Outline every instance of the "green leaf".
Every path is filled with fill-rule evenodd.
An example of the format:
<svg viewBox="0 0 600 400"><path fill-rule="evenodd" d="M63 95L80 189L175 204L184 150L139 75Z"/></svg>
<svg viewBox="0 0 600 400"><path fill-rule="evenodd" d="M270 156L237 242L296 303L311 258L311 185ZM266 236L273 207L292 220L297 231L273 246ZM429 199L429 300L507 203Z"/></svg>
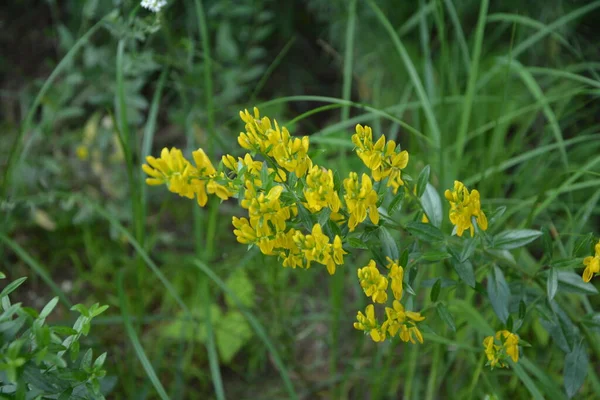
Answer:
<svg viewBox="0 0 600 400"><path fill-rule="evenodd" d="M489 222L488 225L491 226L504 214L506 210L506 206L500 206L489 215L488 218Z"/></svg>
<svg viewBox="0 0 600 400"><path fill-rule="evenodd" d="M506 323L509 315L508 306L510 298L510 291L503 274L500 268L495 265L488 275L487 288L489 299L496 314L503 323Z"/></svg>
<svg viewBox="0 0 600 400"><path fill-rule="evenodd" d="M54 297L42 310L40 313L39 317L42 318L46 318L53 310L56 306L58 302L59 298L58 297Z"/></svg>
<svg viewBox="0 0 600 400"><path fill-rule="evenodd" d="M2 272L0 270L0 279L6 279L6 275Z"/></svg>
<svg viewBox="0 0 600 400"><path fill-rule="evenodd" d="M425 189L429 181L430 171L430 166L428 165L427 164L419 174L417 181L417 197L421 197L425 191Z"/></svg>
<svg viewBox="0 0 600 400"><path fill-rule="evenodd" d="M391 216L401 209L402 203L404 199L405 195L405 190L399 190L395 197L392 199L388 206L387 211L388 215Z"/></svg>
<svg viewBox="0 0 600 400"><path fill-rule="evenodd" d="M436 302L439 296L441 288L441 279L439 278L437 279L436 279L435 283L432 288L430 295L430 299L432 302Z"/></svg>
<svg viewBox="0 0 600 400"><path fill-rule="evenodd" d="M319 214L317 219L319 225L324 226L329 221L331 213L332 212L330 208L323 208Z"/></svg>
<svg viewBox="0 0 600 400"><path fill-rule="evenodd" d="M108 353L104 352L94 361L93 365L94 369L97 369L102 367L104 363Z"/></svg>
<svg viewBox="0 0 600 400"><path fill-rule="evenodd" d="M409 254L408 249L404 249L400 256L399 263L399 265L405 268L407 267Z"/></svg>
<svg viewBox="0 0 600 400"><path fill-rule="evenodd" d="M564 376L564 383L566 392L569 398L572 398L578 391L584 382L588 371L588 358L586 349L582 342L575 345L572 351L566 355L565 359Z"/></svg>
<svg viewBox="0 0 600 400"><path fill-rule="evenodd" d="M552 237L548 228L544 227L542 230L543 234L542 239L543 243L544 253L548 258L550 260L552 259L553 251L553 242Z"/></svg>
<svg viewBox="0 0 600 400"><path fill-rule="evenodd" d="M426 242L430 242L443 241L444 237L443 233L437 228L431 224L426 224L419 222L409 222L406 227L409 232L418 239Z"/></svg>
<svg viewBox="0 0 600 400"><path fill-rule="evenodd" d="M448 310L444 303L438 303L436 307L437 312L440 317L452 331L456 332L456 328L454 320L451 314Z"/></svg>
<svg viewBox="0 0 600 400"><path fill-rule="evenodd" d="M525 318L526 312L526 305L524 301L522 299L519 303L519 311L518 315L521 320Z"/></svg>
<svg viewBox="0 0 600 400"><path fill-rule="evenodd" d="M556 260L551 263L551 267L558 269L565 269L570 268L579 267L583 265L583 258L568 258L566 259L562 259Z"/></svg>
<svg viewBox="0 0 600 400"><path fill-rule="evenodd" d="M399 251L397 245L395 241L389 232L385 227L381 226L379 229L379 234L378 236L381 242L382 249L384 256L389 257L393 260L398 260L399 256Z"/></svg>
<svg viewBox="0 0 600 400"><path fill-rule="evenodd" d="M420 259L424 261L435 262L442 260L453 257L448 252L440 250L433 250L435 251L430 251L426 252L421 255Z"/></svg>
<svg viewBox="0 0 600 400"><path fill-rule="evenodd" d="M252 308L255 303L255 294L254 285L248 277L244 269L238 268L233 272L225 282L228 287L236 294L240 301L245 307ZM232 308L236 307L235 303L228 294L225 294L225 300L228 306Z"/></svg>
<svg viewBox="0 0 600 400"><path fill-rule="evenodd" d="M474 271L472 263L468 260L461 262L457 262L454 258L451 262L453 267L463 282L464 282L469 286L475 289L476 281Z"/></svg>
<svg viewBox="0 0 600 400"><path fill-rule="evenodd" d="M310 232L312 231L313 223L311 218L311 214L304 206L301 202L298 202L297 205L298 215L303 226Z"/></svg>
<svg viewBox="0 0 600 400"><path fill-rule="evenodd" d="M558 273L557 269L553 268L550 268L548 275L547 282L547 294L549 301L552 301L557 291L558 287Z"/></svg>
<svg viewBox="0 0 600 400"><path fill-rule="evenodd" d="M97 304L95 304L90 310L90 315L92 318L97 316L101 314L109 308L109 306L107 305L100 306Z"/></svg>
<svg viewBox="0 0 600 400"><path fill-rule="evenodd" d="M73 311L77 311L83 316L88 318L90 317L89 310L82 304L79 304L75 305L69 310Z"/></svg>
<svg viewBox="0 0 600 400"><path fill-rule="evenodd" d="M218 322L215 329L216 341L217 346L221 359L224 364L230 363L235 356L244 345L247 344L252 336L252 331L248 323L242 314L236 311L231 311L223 316Z"/></svg>
<svg viewBox="0 0 600 400"><path fill-rule="evenodd" d="M81 368L85 370L89 369L91 366L92 361L93 353L92 349L88 349L84 354L80 363Z"/></svg>
<svg viewBox="0 0 600 400"><path fill-rule="evenodd" d="M477 245L477 241L476 240L472 238L465 241L465 244L460 255L460 257L459 261L464 262L468 260L472 255L474 252Z"/></svg>
<svg viewBox="0 0 600 400"><path fill-rule="evenodd" d="M11 293L15 290L28 278L24 277L21 277L23 278L19 278L12 282L7 285L0 293L0 298L6 296Z"/></svg>
<svg viewBox="0 0 600 400"><path fill-rule="evenodd" d="M421 199L421 204L431 224L439 229L441 226L443 217L443 213L441 199L436 189L432 185L428 183L423 194L420 199Z"/></svg>
<svg viewBox="0 0 600 400"><path fill-rule="evenodd" d="M584 294L598 294L598 290L593 284L584 282L581 276L571 271L557 271L558 287L561 291L573 293Z"/></svg>
<svg viewBox="0 0 600 400"><path fill-rule="evenodd" d="M497 249L501 249L508 250L518 248L523 246L533 241L537 238L542 235L542 232L535 230L524 229L520 230L510 230L504 231L496 235L493 240L493 247Z"/></svg>
<svg viewBox="0 0 600 400"><path fill-rule="evenodd" d="M352 237L348 239L348 243L350 247L358 249L368 249L368 247L367 243L366 243L360 239L355 237Z"/></svg>

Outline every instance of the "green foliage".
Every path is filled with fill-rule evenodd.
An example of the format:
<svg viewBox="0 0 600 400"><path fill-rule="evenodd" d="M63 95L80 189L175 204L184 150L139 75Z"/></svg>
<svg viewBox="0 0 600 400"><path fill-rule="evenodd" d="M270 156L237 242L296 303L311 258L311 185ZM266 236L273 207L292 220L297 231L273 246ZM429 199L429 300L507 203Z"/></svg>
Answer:
<svg viewBox="0 0 600 400"><path fill-rule="evenodd" d="M600 232L600 159L599 155L597 18L600 2L439 0L418 2L321 0L297 2L206 0L171 1L158 15L141 8L138 1L20 1L5 6L11 16L2 29L1 97L0 184L0 259L8 277L31 276L31 292L13 291L8 309L3 305L2 340L2 364L16 376L43 391L57 382L90 393L93 374L107 388L111 380L97 376L104 369L118 377L114 397L231 398L447 398L594 398L600 396L598 283L582 281L583 259L593 254ZM231 231L231 216L239 214L234 201L204 209L144 186L139 164L165 147L179 146L187 154L199 147L210 149L213 161L237 149L238 111L256 105L296 132L310 136L314 159L336 172L336 191L349 171L361 168L352 155L351 131L357 123L372 125L375 135L384 134L410 152L408 189L393 195L382 184L377 189L381 224L350 233L345 250L352 253L333 281L318 271L283 270L277 261L240 247ZM386 256L397 256L404 267L406 309L423 309L425 346L410 348L396 342L374 345L352 328L351 316L365 307L355 273L371 256L384 266ZM462 238L452 236L444 193L456 178L479 190L490 228ZM485 368L482 339L503 328L517 331L522 345L519 361L507 370ZM111 304L109 311L93 319L101 328L84 335L94 310L78 307L77 329L49 324L45 320L66 318L53 296L86 304ZM305 229L319 222L327 236L347 234L329 220L329 209L313 215L299 202L298 214ZM87 341L109 351L107 364L94 370L94 360ZM113 283L121 272L124 280L121 294ZM13 279L0 298L19 285ZM17 304L33 302L40 313ZM205 13L204 28L197 10Z"/></svg>
<svg viewBox="0 0 600 400"><path fill-rule="evenodd" d="M102 399L112 385L109 380L105 379L106 372L103 368L107 353L105 352L94 359L92 348L82 351L81 340L89 334L92 320L104 312L108 307L95 304L88 309L82 303L72 307L70 311L77 311L80 315L72 327L47 324L46 319L58 305L58 297L54 297L39 313L32 308L22 307L20 303L12 304L9 297L27 278L19 278L6 286L0 294L0 300L3 310L0 319L0 393L16 398L47 396L57 396L56 398Z"/></svg>

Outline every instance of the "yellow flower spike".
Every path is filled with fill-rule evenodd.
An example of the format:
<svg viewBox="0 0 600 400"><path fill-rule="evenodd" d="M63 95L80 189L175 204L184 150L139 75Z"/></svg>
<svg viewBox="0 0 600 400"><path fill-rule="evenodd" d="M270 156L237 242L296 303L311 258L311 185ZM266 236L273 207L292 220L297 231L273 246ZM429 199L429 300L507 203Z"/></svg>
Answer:
<svg viewBox="0 0 600 400"><path fill-rule="evenodd" d="M399 333L400 339L405 342L410 342L416 345L416 342L423 343L423 337L415 322L419 322L425 319L419 312L405 311L404 307L398 300L394 300L392 308L387 307L385 308L387 319L383 325L384 330L392 337Z"/></svg>
<svg viewBox="0 0 600 400"><path fill-rule="evenodd" d="M375 181L380 181L388 177L387 187L392 187L394 195L396 194L400 186L404 185L402 178L402 171L407 165L409 160L409 156L407 151L396 152L396 143L392 140L386 142L385 136L381 136L376 143L373 143L372 132L371 128L367 126L356 125L356 132L352 137L352 141L355 145L357 154L362 161L371 171L372 176Z"/></svg>
<svg viewBox="0 0 600 400"><path fill-rule="evenodd" d="M391 282L391 287L395 300L401 300L403 293L403 283L404 271L403 267L398 264L398 261L393 260L386 256L388 264L385 267L391 271L388 274L388 278Z"/></svg>
<svg viewBox="0 0 600 400"><path fill-rule="evenodd" d="M388 281L386 277L382 276L377 268L374 260L370 260L367 266L358 269L357 274L362 288L366 296L371 297L372 301L376 303L385 303L387 300L387 295Z"/></svg>
<svg viewBox="0 0 600 400"><path fill-rule="evenodd" d="M519 336L507 330L497 331L494 336L489 336L484 339L483 344L486 357L491 368L498 366L501 368L508 367L506 360L509 356L514 362L518 362L519 356L519 346L518 348Z"/></svg>
<svg viewBox="0 0 600 400"><path fill-rule="evenodd" d="M339 265L343 265L344 261L343 260L343 256L348 253L342 249L342 241L340 237L336 235L334 240L333 247L333 257L335 264Z"/></svg>
<svg viewBox="0 0 600 400"><path fill-rule="evenodd" d="M470 193L463 183L459 181L455 181L453 191L446 190L444 195L449 202L451 207L449 215L451 221L456 227L456 234L461 237L465 230L469 230L472 237L474 234L474 226L471 218L475 217L477 225L483 230L487 230L488 225L487 218L481 209L479 192L475 189Z"/></svg>
<svg viewBox="0 0 600 400"><path fill-rule="evenodd" d="M207 177L213 176L216 172L216 171L210 160L203 150L204 149L199 149L191 153L193 157L197 169L200 176Z"/></svg>
<svg viewBox="0 0 600 400"><path fill-rule="evenodd" d="M146 183L150 185L159 185L163 184L167 185L169 191L191 199L194 198L195 190L190 181L195 172L194 168L184 157L180 149L173 148L169 150L163 147L160 158L149 156L146 159L148 164L141 165L143 170L150 177L146 179Z"/></svg>
<svg viewBox="0 0 600 400"><path fill-rule="evenodd" d="M583 273L582 277L584 282L589 282L596 274L600 274L600 239L594 248L595 252L595 255L586 257L583 261L583 263L586 267Z"/></svg>
<svg viewBox="0 0 600 400"><path fill-rule="evenodd" d="M329 237L322 233L322 227L318 224L314 224L311 234L305 235L298 231L293 237L294 242L304 256L306 263L306 268L309 268L312 261L316 262L326 266L330 274L335 274L336 265L340 265L335 260L343 261L342 255L346 253L341 248L341 239L334 239L334 246L329 241ZM296 260L289 260L291 262Z"/></svg>
<svg viewBox="0 0 600 400"><path fill-rule="evenodd" d="M325 170L315 164L310 169L306 178L306 185L303 192L307 203L306 202L307 209L313 213L319 212L322 208L326 207L330 208L333 212L338 212L340 208L341 203L338 195L334 188L333 172L330 170Z"/></svg>
<svg viewBox="0 0 600 400"><path fill-rule="evenodd" d="M503 330L496 333L496 340L503 340L503 346L507 355L511 357L514 362L518 362L519 354L518 344L519 340L518 335L514 334L507 330Z"/></svg>
<svg viewBox="0 0 600 400"><path fill-rule="evenodd" d="M364 331L369 333L373 341L377 342L381 342L386 339L386 335L384 330L382 330L378 323L375 315L374 306L371 304L365 308L365 314L359 311L357 314L357 322L354 323L354 327L355 329Z"/></svg>
<svg viewBox="0 0 600 400"><path fill-rule="evenodd" d="M377 192L372 187L372 183L369 177L364 173L359 184L357 172L351 172L348 178L345 179L343 183L346 193L344 197L350 217L348 221L349 231L353 232L357 225L365 220L367 215L368 210L370 220L374 224L378 224L379 220L379 214L376 203L378 199Z"/></svg>

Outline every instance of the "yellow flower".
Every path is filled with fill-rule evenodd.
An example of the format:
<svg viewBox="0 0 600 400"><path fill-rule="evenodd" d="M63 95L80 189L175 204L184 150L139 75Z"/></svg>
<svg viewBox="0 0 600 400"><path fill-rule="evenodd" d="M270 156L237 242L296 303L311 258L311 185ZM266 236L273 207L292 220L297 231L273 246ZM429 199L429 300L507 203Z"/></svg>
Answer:
<svg viewBox="0 0 600 400"><path fill-rule="evenodd" d="M150 176L145 182L149 185L159 185L166 184L170 192L192 199L196 193L196 189L191 185L191 177L196 173L195 169L184 157L180 149L173 148L170 150L163 148L161 152L161 157L158 159L149 155L146 159L148 164L142 165L143 171Z"/></svg>
<svg viewBox="0 0 600 400"><path fill-rule="evenodd" d="M78 145L76 149L76 154L79 159L83 161L86 161L89 157L89 149L87 145Z"/></svg>
<svg viewBox="0 0 600 400"><path fill-rule="evenodd" d="M379 220L379 214L376 203L378 199L377 192L372 187L372 183L369 177L365 174L362 175L362 179L359 184L357 172L351 172L348 178L343 182L346 193L344 197L350 217L348 221L348 226L350 231L354 231L355 227L366 219L368 209L370 219L373 224L378 224Z"/></svg>
<svg viewBox="0 0 600 400"><path fill-rule="evenodd" d="M240 117L245 123L246 132L241 132L238 137L238 142L240 146L246 149L260 152L265 154L268 146L268 140L267 131L272 129L270 120L266 117L260 118L260 114L258 108L254 107L254 115L251 115L248 110L240 111Z"/></svg>
<svg viewBox="0 0 600 400"><path fill-rule="evenodd" d="M336 270L336 265L343 265L343 254L346 254L341 247L341 238L336 235L333 246L329 241L329 237L322 233L322 227L318 224L314 224L311 234L305 235L298 231L294 235L293 240L301 251L306 261L306 268L310 268L310 263L314 261L326 266L329 274L333 275ZM294 260L289 261L293 262Z"/></svg>
<svg viewBox="0 0 600 400"><path fill-rule="evenodd" d="M275 120L275 129L268 132L268 139L270 150L267 154L273 157L279 166L290 172L294 172L298 178L303 177L312 165L312 162L308 156L309 142L309 137L305 136L301 138L295 138L291 136L288 130L284 127L280 130Z"/></svg>
<svg viewBox="0 0 600 400"><path fill-rule="evenodd" d="M352 142L355 144L357 153L363 162L371 170L374 181L380 181L388 177L387 187L392 187L394 195L396 194L400 186L404 185L402 178L402 171L407 165L409 160L409 156L407 151L396 152L396 143L392 140L386 142L385 136L381 136L377 142L373 144L372 132L371 128L367 126L356 125L356 132L352 137Z"/></svg>
<svg viewBox="0 0 600 400"><path fill-rule="evenodd" d="M385 267L390 270L388 277L391 281L391 287L395 300L401 300L403 293L403 282L404 272L403 267L398 264L398 261L392 259L386 256L388 263Z"/></svg>
<svg viewBox="0 0 600 400"><path fill-rule="evenodd" d="M281 194L283 191L283 187L278 185L271 188L267 195L264 192L258 193L256 188L250 180L246 180L246 185L245 198L241 202L242 207L248 209L249 213L250 221L253 226L268 226L269 223L273 225L276 232L284 231L286 227L286 222L291 216L290 208L282 206L280 199Z"/></svg>
<svg viewBox="0 0 600 400"><path fill-rule="evenodd" d="M378 303L385 303L387 300L387 294L388 280L383 276L382 276L377 268L374 260L370 260L368 265L362 268L359 268L357 272L361 287L363 288L365 295L371 297L373 302Z"/></svg>
<svg viewBox="0 0 600 400"><path fill-rule="evenodd" d="M497 366L503 368L508 366L505 361L508 356L515 362L518 362L519 356L519 350L518 346L519 340L518 335L514 334L507 330L497 331L494 337L493 336L489 336L484 339L483 343L485 354L488 360L488 364L493 368Z"/></svg>
<svg viewBox="0 0 600 400"><path fill-rule="evenodd" d="M241 132L238 138L238 142L240 146L246 149L259 152L274 159L278 165L289 172L293 172L299 177L303 177L312 165L310 158L308 157L309 137L295 138L291 136L288 130L284 126L281 130L276 120L272 126L271 121L268 117L260 118L259 110L255 107L253 116L246 110L240 113L240 117L245 123L246 132Z"/></svg>
<svg viewBox="0 0 600 400"><path fill-rule="evenodd" d="M313 213L318 212L325 207L329 207L333 212L337 212L340 208L341 203L338 195L334 188L333 172L330 170L324 170L316 165L310 169L306 178L306 185L303 192L306 199L307 209Z"/></svg>
<svg viewBox="0 0 600 400"><path fill-rule="evenodd" d="M455 181L453 191L445 190L445 197L449 201L451 208L449 214L451 222L456 226L456 234L461 237L465 230L469 229L472 237L474 233L474 226L472 222L472 217L476 217L476 222L480 229L487 230L488 224L486 216L481 209L479 192L476 190L469 191L461 181Z"/></svg>
<svg viewBox="0 0 600 400"><path fill-rule="evenodd" d="M417 326L416 322L422 322L425 318L419 313L405 310L403 306L398 300L393 300L393 308L385 307L387 319L382 326L382 330L387 331L391 337L395 336L399 331L399 336L402 341L407 342L409 341L414 344L418 341L419 343L423 343L423 338L421 333Z"/></svg>
<svg viewBox="0 0 600 400"><path fill-rule="evenodd" d="M374 307L371 303L365 310L365 314L359 311L357 315L357 322L354 323L354 327L355 329L364 331L369 333L373 341L377 342L381 342L385 340L386 336L385 332L379 325L375 316Z"/></svg>
<svg viewBox="0 0 600 400"><path fill-rule="evenodd" d="M595 255L586 257L583 261L583 263L586 267L583 274L583 279L585 282L589 282L595 274L600 274L600 241L599 241L595 246L594 251L595 249Z"/></svg>

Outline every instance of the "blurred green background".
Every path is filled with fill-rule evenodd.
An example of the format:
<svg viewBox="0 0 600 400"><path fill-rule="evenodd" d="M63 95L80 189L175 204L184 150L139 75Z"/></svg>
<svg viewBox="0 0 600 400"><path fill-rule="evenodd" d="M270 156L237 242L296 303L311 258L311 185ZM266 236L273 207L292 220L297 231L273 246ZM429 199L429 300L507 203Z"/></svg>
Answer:
<svg viewBox="0 0 600 400"><path fill-rule="evenodd" d="M412 156L406 172L415 177L426 164L432 165L432 182L441 194L456 178L481 192L484 210L506 205L505 227L547 229L555 240L554 250L563 257L577 255L582 241L600 233L600 76L599 38L600 2L570 0L481 2L474 0L369 1L173 0L157 15L139 7L139 2L122 0L16 0L0 5L0 77L1 267L11 279L29 275L20 301L37 308L57 294L65 301L55 318L68 318L67 303L110 304L109 312L96 319L87 344L107 353L108 374L117 378L109 398L158 398L135 344L138 340L170 398L215 398L221 385L228 398L289 399L291 386L299 398L437 398L532 397L521 377L509 370L479 370L482 336L471 328L477 318L495 327L493 310L482 306L482 294L454 288L456 333L433 321L424 346L373 343L351 327L357 311L366 304L356 278L356 269L368 262L368 254L357 254L332 278L319 268L292 271L235 241L230 218L242 212L236 201L212 202L204 209L161 188L145 187L140 167L146 156L175 145L186 153L203 146L217 165L222 153L241 155L236 136L243 128L238 111L255 106L299 135L310 135L313 160L343 173L361 166L349 140L355 123L368 124L377 133L397 140ZM525 350L524 372L545 397L561 399L564 355L553 343L551 329L532 318L519 334L534 346ZM540 242L516 253L516 263L536 266L542 255ZM573 296L568 303L576 313L592 315L598 299ZM600 394L599 372L591 368L580 398L592 398ZM590 366L598 364L599 347L590 348ZM189 309L195 321L185 320L179 298ZM443 275L455 279L455 271L445 268Z"/></svg>

